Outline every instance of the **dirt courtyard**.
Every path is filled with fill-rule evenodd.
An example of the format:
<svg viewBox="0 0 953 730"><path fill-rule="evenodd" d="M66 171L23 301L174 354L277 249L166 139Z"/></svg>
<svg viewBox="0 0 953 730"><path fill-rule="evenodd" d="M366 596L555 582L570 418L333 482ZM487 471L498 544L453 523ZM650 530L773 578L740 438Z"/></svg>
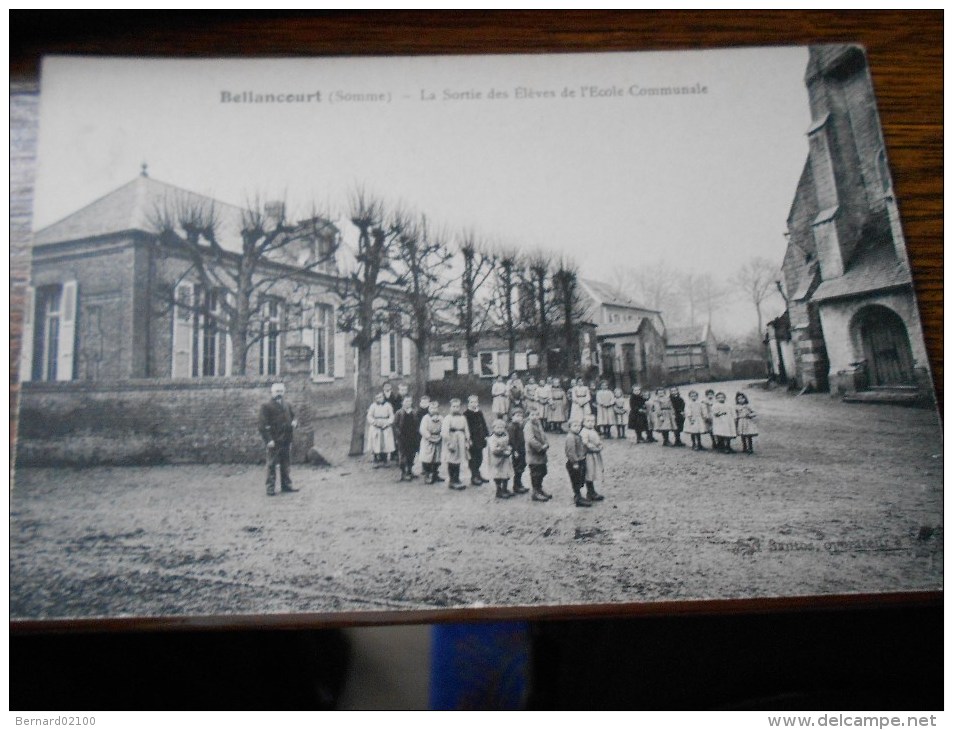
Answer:
<svg viewBox="0 0 953 730"><path fill-rule="evenodd" d="M442 484L397 483L398 469L374 470L367 458L345 457L349 419L332 419L315 441L333 467L293 466L296 493L266 498L262 466L207 465L17 470L11 497L10 578L11 615L14 619L312 612L504 605L540 605L933 590L942 588L942 463L940 426L934 411L885 405L845 404L826 395L793 396L784 392L746 389L760 420L754 455L701 452L614 439L605 443L605 501L585 510L573 506L559 435L550 435L552 456L545 488L555 496L550 503L532 503L527 495L508 500L495 500L492 483L455 493ZM732 396L740 383L722 385Z"/></svg>

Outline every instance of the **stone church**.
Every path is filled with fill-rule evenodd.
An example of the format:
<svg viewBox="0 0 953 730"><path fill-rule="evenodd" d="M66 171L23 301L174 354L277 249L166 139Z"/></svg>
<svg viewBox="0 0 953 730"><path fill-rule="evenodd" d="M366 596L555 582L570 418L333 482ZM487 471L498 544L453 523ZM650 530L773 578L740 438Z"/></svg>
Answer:
<svg viewBox="0 0 953 730"><path fill-rule="evenodd" d="M812 121L808 130L809 151L787 220L788 244L782 267L784 286L788 301L786 326L767 338L791 349L794 372L785 373L800 386L844 395L875 389L932 393L924 341L868 66L862 48L848 45L811 46L806 78Z"/></svg>

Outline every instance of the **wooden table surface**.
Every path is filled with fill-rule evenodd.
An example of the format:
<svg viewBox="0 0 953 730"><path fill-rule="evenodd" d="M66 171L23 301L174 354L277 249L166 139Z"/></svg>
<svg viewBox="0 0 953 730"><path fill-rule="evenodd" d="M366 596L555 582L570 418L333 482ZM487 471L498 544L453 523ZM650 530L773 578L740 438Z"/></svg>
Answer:
<svg viewBox="0 0 953 730"><path fill-rule="evenodd" d="M258 56L436 54L651 50L854 41L866 45L907 242L938 396L942 406L943 282L942 276L943 150L943 11L825 11L516 11L375 12L361 11L246 13L200 12L15 12L10 13L11 73L13 88L35 89L40 57L47 53L176 56ZM21 285L28 273L26 252L14 250L11 281ZM19 299L17 286L12 304L15 312ZM16 334L19 315L11 323ZM18 351L18 339L10 347Z"/></svg>
<svg viewBox="0 0 953 730"><path fill-rule="evenodd" d="M88 54L204 57L215 56L259 56L437 54L653 50L848 42L863 43L867 51L904 227L937 391L942 406L943 214L943 12L666 11L542 12L354 12L249 14L245 13L98 13L13 11L10 15L12 92L36 96L39 59L44 54ZM17 158L17 138L11 140L11 235L11 366L17 363L20 293L28 275L28 250L21 242L29 233L33 175L16 172L30 166ZM746 610L752 607L737 606L723 610ZM11 117L12 132L18 121Z"/></svg>

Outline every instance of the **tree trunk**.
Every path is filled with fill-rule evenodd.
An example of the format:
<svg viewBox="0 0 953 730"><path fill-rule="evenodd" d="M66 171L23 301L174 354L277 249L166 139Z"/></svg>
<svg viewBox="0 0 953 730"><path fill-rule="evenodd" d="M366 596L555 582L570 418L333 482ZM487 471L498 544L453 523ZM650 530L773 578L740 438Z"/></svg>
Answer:
<svg viewBox="0 0 953 730"><path fill-rule="evenodd" d="M366 415L372 399L371 358L371 350L372 344L368 342L360 345L358 349L358 359L357 382L355 390L354 410L352 416L352 429L349 456L357 456L363 454L365 449Z"/></svg>
<svg viewBox="0 0 953 730"><path fill-rule="evenodd" d="M251 277L246 268L242 267L239 271L236 280L233 326L230 333L232 341L232 374L243 376L247 374L247 354L250 320L250 308L249 293L252 289Z"/></svg>
<svg viewBox="0 0 953 730"><path fill-rule="evenodd" d="M475 346L468 344L466 348L467 368L468 374L473 375L477 373L475 369L477 366L476 359Z"/></svg>
<svg viewBox="0 0 953 730"><path fill-rule="evenodd" d="M427 355L427 343L423 341L415 342L416 354L416 361L414 371L414 393L418 399L426 392L426 388L429 377L429 359Z"/></svg>
<svg viewBox="0 0 953 730"><path fill-rule="evenodd" d="M231 375L237 375L241 376L246 375L247 349L247 327L237 326L234 332L230 332L231 340L231 356L232 362Z"/></svg>

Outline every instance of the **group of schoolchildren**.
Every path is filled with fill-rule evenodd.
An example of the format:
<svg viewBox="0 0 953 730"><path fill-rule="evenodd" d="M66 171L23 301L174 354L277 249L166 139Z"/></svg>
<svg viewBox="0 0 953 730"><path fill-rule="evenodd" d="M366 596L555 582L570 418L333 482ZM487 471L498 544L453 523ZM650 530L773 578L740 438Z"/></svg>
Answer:
<svg viewBox="0 0 953 730"><path fill-rule="evenodd" d="M711 449L725 453L735 453L730 442L740 436L743 453L754 454L753 440L758 434L756 415L744 393L737 392L734 404L728 403L726 393L707 389L702 399L697 390L690 390L688 403L683 399L678 388L659 388L653 393L646 395L639 386L633 386L629 400L627 424L636 435L636 443L658 442L653 433L661 433L663 446L683 447L682 432L691 437L691 450L706 451L701 437L706 434L711 438ZM619 438L625 438L625 426L619 428Z"/></svg>
<svg viewBox="0 0 953 730"><path fill-rule="evenodd" d="M530 381L525 387L517 377L506 384L500 378L505 394L494 384L492 425L488 425L477 396L471 395L464 410L460 399L450 399L448 414L441 414L439 404L424 394L416 407L404 384L395 391L386 383L367 411L366 450L372 454L375 468L387 467L394 460L400 467L399 482L417 479L412 467L418 458L427 484L447 481L450 489L461 490L467 488L460 476L462 464L468 463L471 484L476 487L493 480L497 499L507 499L530 492L534 502L546 502L553 498L542 486L548 472L549 432L566 434L567 469L577 506L588 507L604 498L595 490L603 475L601 440L591 414L580 420L569 420L569 434L562 427L567 421L565 404L549 411L537 395L538 385ZM566 401L565 392L556 382L554 389L560 391L555 400ZM523 485L523 475L529 470L530 489ZM440 476L440 464L446 465L447 480Z"/></svg>
<svg viewBox="0 0 953 730"><path fill-rule="evenodd" d="M740 435L745 453L753 453L753 439L757 432L754 413L744 393L738 393L734 405L727 403L726 394L708 390L703 400L693 389L686 404L677 388L660 388L646 396L638 385L627 398L620 389L610 390L605 380L597 390L580 379L571 381L567 391L556 377L538 383L531 376L525 385L514 375L507 381L501 375L492 386L492 427L487 424L477 396L471 395L464 410L461 399L450 399L448 414L441 415L439 404L424 394L416 407L406 385L399 384L396 393L388 382L376 396L367 413L366 448L373 456L375 468L387 467L392 460L399 463L401 482L418 478L412 468L418 457L427 484L447 481L438 473L441 463L445 465L450 490L466 489L461 477L461 465L467 462L473 487L494 481L497 499L506 499L532 491L531 500L544 503L553 497L542 488L548 461L549 433L565 434L566 465L576 506L588 507L604 498L595 488L603 480L602 438L626 438L626 426L636 433L636 443L656 442L653 432L660 432L663 446L684 446L681 433L691 436L691 450L704 450L702 435L709 434L714 450L732 453L731 440ZM528 467L531 489L523 486L522 477ZM485 451L487 477L483 477Z"/></svg>

